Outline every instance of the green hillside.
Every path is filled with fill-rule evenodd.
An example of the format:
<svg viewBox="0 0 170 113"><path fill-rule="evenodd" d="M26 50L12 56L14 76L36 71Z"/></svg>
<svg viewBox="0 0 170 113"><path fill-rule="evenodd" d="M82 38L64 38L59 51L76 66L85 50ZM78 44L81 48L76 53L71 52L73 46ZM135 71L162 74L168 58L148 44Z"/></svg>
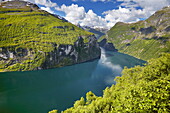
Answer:
<svg viewBox="0 0 170 113"><path fill-rule="evenodd" d="M117 49L121 52L131 55L144 60L147 60L151 58L155 58L159 57L160 54L166 52L170 52L170 7L166 7L161 10L158 11L145 21L140 21L136 23L130 23L132 24L124 23L120 22L118 23L108 31L107 35L101 38L107 38L108 41L113 43Z"/></svg>
<svg viewBox="0 0 170 113"><path fill-rule="evenodd" d="M88 42L92 33L85 31L70 23L66 21L61 19L57 16L49 13L45 11L41 10L34 4L28 2L16 1L11 1L9 2L3 2L0 6L0 71L4 71L6 70L10 71L27 70L32 70L42 65L42 64L45 60L45 55L53 51L59 47L59 45L73 45L76 40L77 40L79 36L83 37L84 44ZM67 60L66 58L65 61Z"/></svg>
<svg viewBox="0 0 170 113"><path fill-rule="evenodd" d="M116 80L116 85L112 85L110 88L108 87L103 91L103 95L101 96L97 96L93 93L89 91L86 95L86 98L81 97L81 99L76 101L74 104L74 106L62 112L63 113L169 113L170 111L170 54L165 54L159 58L150 60L145 66L141 67L142 66L137 66L133 68L128 69L124 69L122 77L117 77ZM54 110L50 112L48 113L58 113L56 112L58 111Z"/></svg>

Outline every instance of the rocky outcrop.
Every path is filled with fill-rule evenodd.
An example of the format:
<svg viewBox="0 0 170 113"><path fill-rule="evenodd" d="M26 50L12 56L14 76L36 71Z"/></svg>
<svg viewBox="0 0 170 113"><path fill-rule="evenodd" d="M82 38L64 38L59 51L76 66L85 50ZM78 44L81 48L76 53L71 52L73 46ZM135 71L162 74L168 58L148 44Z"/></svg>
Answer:
<svg viewBox="0 0 170 113"><path fill-rule="evenodd" d="M77 40L73 45L66 45L62 44L58 46L55 44L53 44L53 45L55 49L54 50L50 52L46 52L40 51L36 52L36 53L30 49L24 48L6 47L0 48L0 61L6 64L4 67L0 67L0 69L4 69L4 71L10 71L14 69L16 71L38 70L42 69L46 69L71 65L88 61L95 59L100 58L100 54L101 54L99 45L98 44L95 36L89 36L89 40L88 43L84 43L84 39L80 36ZM38 67L32 67L32 60L40 64L39 65ZM17 64L19 64L18 66L14 66ZM12 69L10 68L12 65Z"/></svg>
<svg viewBox="0 0 170 113"><path fill-rule="evenodd" d="M118 50L114 47L113 43L109 43L108 44L107 39L103 39L103 40L99 42L99 46L103 48L108 51L112 51L117 52Z"/></svg>
<svg viewBox="0 0 170 113"><path fill-rule="evenodd" d="M84 43L84 39L80 36L76 42L75 41L74 45L59 45L59 47L52 52L47 53L46 56L45 61L40 68L45 69L57 67L61 67L62 66L75 64L84 62L99 58L100 58L100 53L101 55L100 49L95 36L91 36L89 37L89 41L88 43Z"/></svg>
<svg viewBox="0 0 170 113"><path fill-rule="evenodd" d="M147 28L140 28L140 30L139 30L142 34L147 35L155 31L157 31L155 30L157 29L152 26L151 26Z"/></svg>

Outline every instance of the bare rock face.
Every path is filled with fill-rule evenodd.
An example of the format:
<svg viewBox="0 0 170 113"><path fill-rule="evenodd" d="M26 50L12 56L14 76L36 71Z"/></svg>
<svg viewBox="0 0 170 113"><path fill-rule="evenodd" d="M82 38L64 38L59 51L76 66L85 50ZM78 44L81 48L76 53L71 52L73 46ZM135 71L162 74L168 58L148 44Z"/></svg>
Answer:
<svg viewBox="0 0 170 113"><path fill-rule="evenodd" d="M84 43L84 39L80 36L76 42L75 41L74 45L59 45L58 49L57 49L52 52L46 54L46 58L45 61L40 68L45 69L57 67L61 67L62 66L75 64L84 62L92 60L99 58L101 53L100 48L98 44L95 36L90 36L89 41L88 43Z"/></svg>
<svg viewBox="0 0 170 113"><path fill-rule="evenodd" d="M75 45L64 45L62 44L57 47L58 46L54 44L54 51L48 52L39 51L39 54L44 56L43 57L40 66L33 69L31 70L36 70L54 68L59 67L76 64L80 63L85 62L99 58L101 53L100 48L97 42L97 40L95 36L90 36L89 39L88 43L84 43L84 39L80 36L74 44ZM7 64L5 67L0 67L2 69L7 67L11 65L19 64L20 63L24 60L29 61L29 59L36 59L39 57L35 58L34 55L35 57L35 53L31 50L25 49L27 48L21 48L9 47L3 48L0 48L0 60ZM22 71L24 70L20 69L16 71ZM6 71L10 71L8 68ZM30 63L30 68L31 66L31 61ZM38 59L37 62L39 61ZM11 59L13 60L10 60Z"/></svg>
<svg viewBox="0 0 170 113"><path fill-rule="evenodd" d="M108 51L116 51L114 52L119 51L114 47L113 43L109 43L108 44L107 39L103 39L103 40L99 42L99 46L103 48Z"/></svg>

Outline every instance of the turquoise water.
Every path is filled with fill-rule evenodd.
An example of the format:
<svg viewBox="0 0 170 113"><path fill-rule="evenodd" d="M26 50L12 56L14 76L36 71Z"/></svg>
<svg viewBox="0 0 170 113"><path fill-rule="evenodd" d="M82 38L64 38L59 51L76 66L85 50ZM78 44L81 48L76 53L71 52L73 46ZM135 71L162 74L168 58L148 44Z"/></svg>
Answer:
<svg viewBox="0 0 170 113"><path fill-rule="evenodd" d="M79 99L80 97L85 96L86 92L91 91L97 95L101 95L103 90L108 86L114 83L115 76L120 76L124 66L131 67L137 65L141 65L145 62L128 55L116 52L106 52L102 49L101 59L93 61L60 68L46 70L42 70L25 72L14 72L0 73L0 113L46 113L53 109L64 110L67 108L72 106L75 100Z"/></svg>

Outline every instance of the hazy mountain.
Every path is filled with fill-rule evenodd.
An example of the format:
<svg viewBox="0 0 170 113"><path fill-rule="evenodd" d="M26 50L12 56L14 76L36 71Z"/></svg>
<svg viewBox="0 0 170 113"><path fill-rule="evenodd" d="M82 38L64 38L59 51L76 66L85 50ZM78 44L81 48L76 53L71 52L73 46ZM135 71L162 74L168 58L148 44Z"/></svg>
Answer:
<svg viewBox="0 0 170 113"><path fill-rule="evenodd" d="M108 30L109 29L99 28L95 28L87 26L81 26L78 24L79 25L75 25L79 27L79 28L83 28L82 29L92 33L94 33L98 40L101 36L105 35L105 34Z"/></svg>

